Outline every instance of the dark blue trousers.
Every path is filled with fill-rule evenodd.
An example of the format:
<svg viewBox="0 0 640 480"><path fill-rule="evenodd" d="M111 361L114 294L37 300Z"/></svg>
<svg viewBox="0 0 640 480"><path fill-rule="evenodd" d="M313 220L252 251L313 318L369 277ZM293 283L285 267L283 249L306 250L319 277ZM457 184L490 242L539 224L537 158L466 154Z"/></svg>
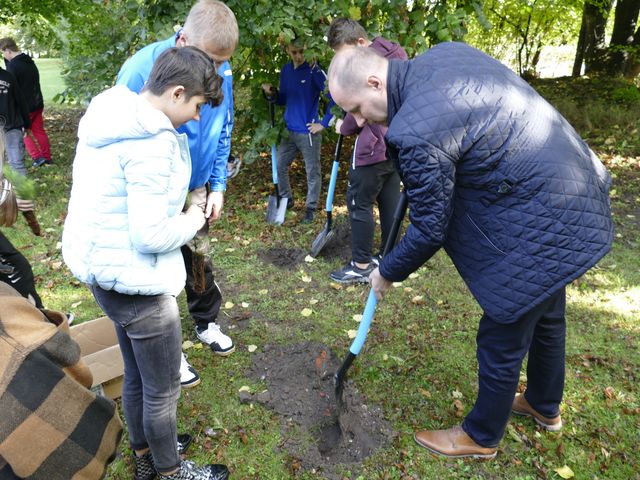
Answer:
<svg viewBox="0 0 640 480"><path fill-rule="evenodd" d="M478 380L479 384L478 396L475 405L463 422L462 428L475 442L484 447L496 447L503 436L510 414L512 403L517 389L522 361L528 352L526 399L535 410L548 418L558 415L564 387L565 363L565 337L566 331L565 316L566 294L564 287L554 295L525 314L516 321L508 324L495 322L485 314L481 319L477 335L477 358L479 366Z"/></svg>

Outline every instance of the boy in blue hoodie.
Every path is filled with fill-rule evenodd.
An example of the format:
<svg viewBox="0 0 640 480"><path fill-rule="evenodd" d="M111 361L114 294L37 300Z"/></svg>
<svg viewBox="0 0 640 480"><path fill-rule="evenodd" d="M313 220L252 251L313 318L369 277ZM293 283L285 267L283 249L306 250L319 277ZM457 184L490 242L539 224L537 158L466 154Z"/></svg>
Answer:
<svg viewBox="0 0 640 480"><path fill-rule="evenodd" d="M322 130L328 127L332 116L330 112L332 104L330 97L323 117L320 121L319 108L319 99L325 88L326 75L318 63L309 64L304 58L304 45L298 40L294 40L287 47L287 52L292 60L281 69L279 90L275 90L271 84L263 84L262 88L270 99L274 98L279 105L285 105L284 119L288 130L288 136L281 141L278 151L278 170L279 192L282 197L288 198L288 207L293 206L293 197L289 180L288 168L295 158L297 151L301 152L305 161L307 183L306 211L302 223L309 223L313 221L321 190L320 152L321 148Z"/></svg>

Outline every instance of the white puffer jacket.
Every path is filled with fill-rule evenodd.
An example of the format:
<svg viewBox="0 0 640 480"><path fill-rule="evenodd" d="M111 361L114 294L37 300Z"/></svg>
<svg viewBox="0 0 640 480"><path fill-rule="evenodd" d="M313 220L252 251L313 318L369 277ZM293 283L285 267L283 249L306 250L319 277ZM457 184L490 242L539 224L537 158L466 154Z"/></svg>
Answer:
<svg viewBox="0 0 640 480"><path fill-rule="evenodd" d="M147 100L123 86L116 86L95 97L80 122L78 133L79 140L73 167L73 182L62 242L64 260L75 276L85 283L121 293L148 295L168 294L177 295L184 287L186 275L180 247L194 237L197 227L193 221L181 213L186 198L191 169L191 165L186 135L176 132L167 116L150 105Z"/></svg>

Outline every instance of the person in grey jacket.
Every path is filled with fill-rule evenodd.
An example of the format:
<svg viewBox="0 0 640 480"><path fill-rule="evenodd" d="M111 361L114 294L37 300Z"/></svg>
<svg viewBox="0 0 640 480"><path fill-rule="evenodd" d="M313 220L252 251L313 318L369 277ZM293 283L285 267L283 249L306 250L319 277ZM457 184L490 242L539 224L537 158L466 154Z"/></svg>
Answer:
<svg viewBox="0 0 640 480"><path fill-rule="evenodd" d="M183 213L191 171L191 162L186 134L177 133L176 128L186 122L199 117L200 107L206 103L216 106L222 99L221 82L212 60L202 51L194 47L166 49L158 58L141 93L134 93L125 86L116 86L95 97L80 122L69 208L62 239L64 260L77 278L88 284L98 304L114 323L124 362L123 408L138 480L150 480L154 478L189 480L225 480L229 474L224 465L197 466L191 462L181 460L176 447L176 409L180 393L181 321L176 297L185 285L186 273L180 247L192 239L206 221L204 211L194 204Z"/></svg>
<svg viewBox="0 0 640 480"><path fill-rule="evenodd" d="M566 120L524 81L500 62L465 44L449 42L435 46L412 61L387 60L370 49L344 49L334 56L329 72L329 89L336 103L353 115L360 126L366 122L388 125L386 140L390 155L400 172L410 206L410 225L400 242L370 275L370 284L380 300L393 282L402 281L443 247L483 310L477 336L478 379L479 385L477 401L460 426L444 430L416 431L416 443L437 454L452 457L494 458L511 412L532 417L545 430L556 431L562 428L560 409L564 385L565 331L565 286L597 263L611 248L613 230L608 193L611 178L602 164ZM528 352L526 392L515 396L522 362Z"/></svg>

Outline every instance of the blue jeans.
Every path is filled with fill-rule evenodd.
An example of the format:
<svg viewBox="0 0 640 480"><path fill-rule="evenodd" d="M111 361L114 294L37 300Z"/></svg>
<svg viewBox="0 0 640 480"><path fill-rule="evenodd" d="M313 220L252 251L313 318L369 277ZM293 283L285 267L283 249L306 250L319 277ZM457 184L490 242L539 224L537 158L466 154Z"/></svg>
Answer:
<svg viewBox="0 0 640 480"><path fill-rule="evenodd" d="M28 173L24 163L24 157L25 149L23 137L23 133L21 129L12 129L5 132L5 147L7 155L7 159L9 164L12 169L24 176Z"/></svg>
<svg viewBox="0 0 640 480"><path fill-rule="evenodd" d="M289 131L288 136L281 141L278 151L277 165L278 175L278 182L279 196L292 198L288 170L290 165L294 160L298 150L302 153L305 164L306 172L307 185L306 208L316 210L321 190L320 150L322 137L321 133L311 134L296 133Z"/></svg>
<svg viewBox="0 0 640 480"><path fill-rule="evenodd" d="M528 352L526 399L535 410L544 416L551 418L558 415L564 387L565 369L565 341L566 329L565 316L566 294L564 287L514 322L507 324L495 322L485 314L481 319L477 337L477 356L479 368L478 378L479 382L478 395L475 405L463 421L462 428L478 444L485 447L496 447L502 437L511 412L512 403L517 389L522 361Z"/></svg>
<svg viewBox="0 0 640 480"><path fill-rule="evenodd" d="M175 297L170 295L145 296L141 295L127 295L93 286L91 290L98 304L109 318L114 322L124 362L125 369L122 399L123 410L129 433L131 448L135 450L150 448L158 472L168 472L178 467L180 462L177 450L177 436L176 413L180 389L181 325L178 306Z"/></svg>

